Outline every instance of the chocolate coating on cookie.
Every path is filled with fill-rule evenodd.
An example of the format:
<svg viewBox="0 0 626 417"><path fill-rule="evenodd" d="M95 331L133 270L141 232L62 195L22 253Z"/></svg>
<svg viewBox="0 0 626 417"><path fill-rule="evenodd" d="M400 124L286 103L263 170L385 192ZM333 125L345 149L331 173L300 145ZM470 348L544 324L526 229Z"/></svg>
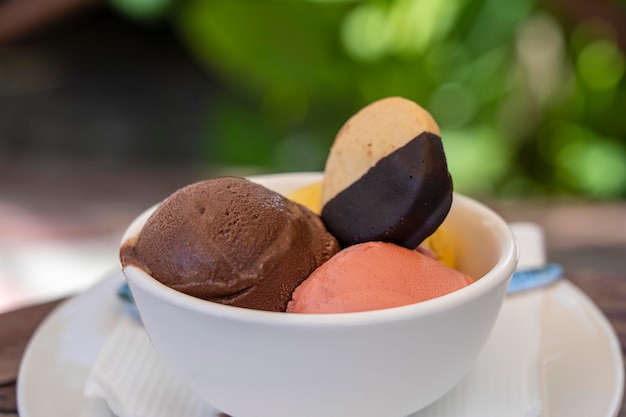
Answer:
<svg viewBox="0 0 626 417"><path fill-rule="evenodd" d="M328 229L339 241L342 247L368 241L383 241L395 243L410 248L415 248L427 237L433 233L446 217L451 207L453 186L449 172L441 139L438 135L428 132L423 132L403 146L381 159L359 179L341 191L322 207L322 217Z"/></svg>

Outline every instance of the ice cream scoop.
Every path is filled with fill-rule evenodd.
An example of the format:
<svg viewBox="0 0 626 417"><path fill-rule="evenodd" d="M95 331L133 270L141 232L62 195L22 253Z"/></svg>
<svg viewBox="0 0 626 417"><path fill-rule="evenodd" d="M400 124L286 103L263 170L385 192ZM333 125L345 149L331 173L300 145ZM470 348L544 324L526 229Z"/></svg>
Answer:
<svg viewBox="0 0 626 417"><path fill-rule="evenodd" d="M322 221L308 209L263 186L242 178L224 177L191 184L181 189L162 202L151 216L136 238L129 241L120 249L122 266L136 265L157 280L174 289L199 298L224 304L261 310L284 311L294 289L318 267L340 249L336 239L328 233Z"/></svg>
<svg viewBox="0 0 626 417"><path fill-rule="evenodd" d="M303 205L319 215L321 210L322 181L317 181L299 188L287 195L289 199Z"/></svg>
<svg viewBox="0 0 626 417"><path fill-rule="evenodd" d="M344 249L314 271L310 277L297 287L287 308L287 312L296 313L342 313L375 310L412 304L438 297L460 289L473 282L472 278L416 251L393 244L381 242L367 242Z"/></svg>

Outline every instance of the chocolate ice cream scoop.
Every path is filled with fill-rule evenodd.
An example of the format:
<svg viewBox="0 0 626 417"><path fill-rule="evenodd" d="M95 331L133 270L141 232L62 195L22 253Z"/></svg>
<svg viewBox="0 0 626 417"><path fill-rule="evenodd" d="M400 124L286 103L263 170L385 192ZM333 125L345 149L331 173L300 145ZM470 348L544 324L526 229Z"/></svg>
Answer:
<svg viewBox="0 0 626 417"><path fill-rule="evenodd" d="M141 268L154 278L171 288L202 299L234 306L273 311L284 311L294 289L315 269L339 250L338 242L326 229L320 218L306 208L262 186L242 178L223 177L197 183L184 187L162 202L151 216L137 237L123 245L120 254L122 266L133 265Z"/></svg>

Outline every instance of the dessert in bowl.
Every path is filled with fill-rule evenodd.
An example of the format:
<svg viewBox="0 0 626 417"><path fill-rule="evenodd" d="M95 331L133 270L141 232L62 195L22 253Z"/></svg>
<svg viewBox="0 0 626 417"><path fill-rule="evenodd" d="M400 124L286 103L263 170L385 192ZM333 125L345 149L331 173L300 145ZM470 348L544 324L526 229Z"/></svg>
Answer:
<svg viewBox="0 0 626 417"><path fill-rule="evenodd" d="M373 311L333 314L294 314L255 310L212 303L180 292L155 280L141 269L130 266L124 270L143 323L153 344L165 363L192 389L213 406L235 417L377 416L400 417L421 409L446 393L468 372L486 341L496 319L516 264L516 245L506 223L492 210L467 197L455 194L451 210L443 224L453 236L452 244L457 257L457 268L477 280L465 288L434 299L411 305ZM280 191L290 192L293 187L315 181L319 174L280 174L251 179ZM128 229L125 240L137 235L149 215L149 211L139 217Z"/></svg>
<svg viewBox="0 0 626 417"><path fill-rule="evenodd" d="M407 416L443 396L469 371L492 330L518 259L516 245L508 226L496 213L475 200L453 193L437 128L426 118L429 131L423 130L423 109L396 99L369 108L340 131L324 173L279 174L241 179L216 179L192 185L139 216L127 229L121 247L122 265L143 323L162 361L207 402L233 417ZM376 293L343 298L323 281L320 288L325 298L321 310L290 312L290 304L314 276L336 275L336 259L363 249L358 246L390 246L402 252L396 263L411 258L411 267L395 270L393 255L380 279L390 280L379 294L383 302L369 308L362 301L379 297ZM438 228L446 228L457 271L447 270L413 249ZM434 280L460 281L461 285L433 285L427 297L396 303L397 293L405 291L406 277L394 288L396 275L414 273L418 275L438 271L424 283ZM320 217L284 196L297 189L322 180L323 197ZM382 114L394 123L380 129L381 134L394 131L392 146L383 146L374 140L360 141L364 132L371 136L372 128L363 124L363 113L370 119ZM363 254L355 262L367 263L377 275L386 255L370 258ZM358 281L360 274L368 274L368 267L350 278L350 263L339 275ZM201 274L209 284L198 285L197 270L201 265L208 272ZM352 141L366 157L355 162ZM350 170L345 171L344 155L349 155ZM196 228L208 230L198 239ZM217 217L224 224L214 228ZM339 285L349 291L355 285ZM264 304L263 297L273 298ZM187 221L192 216L201 220Z"/></svg>

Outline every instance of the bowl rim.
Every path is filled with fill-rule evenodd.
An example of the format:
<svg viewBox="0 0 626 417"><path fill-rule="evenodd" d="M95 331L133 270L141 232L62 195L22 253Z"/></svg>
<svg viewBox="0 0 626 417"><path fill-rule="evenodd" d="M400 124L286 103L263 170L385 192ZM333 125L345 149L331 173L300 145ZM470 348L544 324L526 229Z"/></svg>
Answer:
<svg viewBox="0 0 626 417"><path fill-rule="evenodd" d="M121 268L133 292L135 286L154 297L174 306L198 313L215 316L232 320L278 326L350 326L383 322L401 321L419 316L429 316L445 310L453 309L485 294L508 281L514 272L518 258L517 244L507 223L494 211L485 205L469 197L455 192L453 198L453 203L460 202L488 219L490 226L503 244L503 255L487 273L468 286L439 297L413 304L383 309L357 312L335 313L303 314L257 310L221 304L201 299L175 290L153 278L140 268L133 266ZM283 173L246 177L254 182L277 181L285 178L299 180L303 178L314 180L321 177L321 173ZM143 212L133 220L123 235L122 244L137 235L146 221L159 204L157 203ZM141 307L138 307L141 316Z"/></svg>

